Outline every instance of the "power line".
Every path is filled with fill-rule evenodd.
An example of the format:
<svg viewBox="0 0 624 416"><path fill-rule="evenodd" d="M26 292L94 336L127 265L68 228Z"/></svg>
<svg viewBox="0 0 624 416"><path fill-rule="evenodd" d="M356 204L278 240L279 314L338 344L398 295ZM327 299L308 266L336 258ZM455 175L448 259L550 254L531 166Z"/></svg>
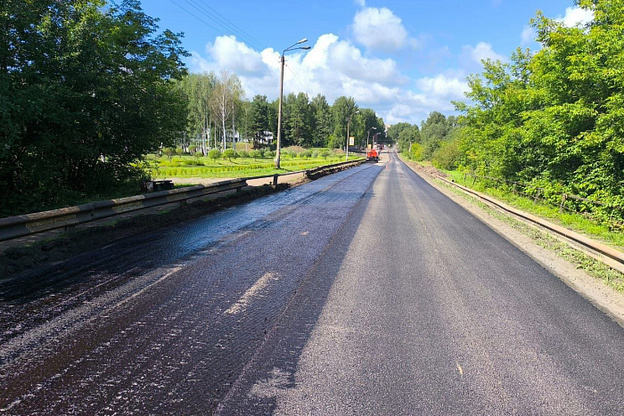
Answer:
<svg viewBox="0 0 624 416"><path fill-rule="evenodd" d="M219 33L219 29L218 29L199 17L182 6L174 0L168 0L172 3L190 15L194 17L198 20L211 28Z"/></svg>
<svg viewBox="0 0 624 416"><path fill-rule="evenodd" d="M202 1L200 0L184 0L187 4L199 12L221 28L222 29L218 29L214 26L201 19L195 14L183 8L178 4L177 5L188 13L191 14L213 29L218 32L225 30L226 33L233 34L243 41L260 50L264 49L261 43L246 33Z"/></svg>
<svg viewBox="0 0 624 416"><path fill-rule="evenodd" d="M247 33L242 29L234 23L222 15L212 7L203 0L196 0L203 4L206 8L210 10L216 15L226 22L240 33L244 35L253 42L256 43L256 46L260 46L259 50L267 48L266 46L252 36Z"/></svg>
<svg viewBox="0 0 624 416"><path fill-rule="evenodd" d="M292 69L290 66L286 65L289 71L300 84L302 88L303 87L305 89L306 84L302 81Z"/></svg>

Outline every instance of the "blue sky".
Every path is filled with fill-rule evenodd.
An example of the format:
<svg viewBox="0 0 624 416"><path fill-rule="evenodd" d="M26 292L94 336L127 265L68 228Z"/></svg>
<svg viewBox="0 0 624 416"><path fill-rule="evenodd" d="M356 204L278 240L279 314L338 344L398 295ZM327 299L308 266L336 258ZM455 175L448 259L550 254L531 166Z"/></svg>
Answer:
<svg viewBox="0 0 624 416"><path fill-rule="evenodd" d="M185 60L191 72L226 70L238 74L249 100L256 94L266 95L271 101L279 95L279 57L282 50L305 37L312 50L289 52L286 57L284 93L305 91L311 98L319 93L326 96L330 104L341 95L354 97L360 107L371 108L390 125L400 122L420 123L432 111L453 114L452 100L462 100L468 74L481 72L480 60L486 58L505 59L518 47L540 48L532 39L529 22L539 9L548 17L559 19L567 25L588 21L592 15L575 7L573 0L496 0L378 1L366 0L278 1L142 0L142 6L147 14L160 19L159 26L177 32L184 32L183 45L193 55Z"/></svg>

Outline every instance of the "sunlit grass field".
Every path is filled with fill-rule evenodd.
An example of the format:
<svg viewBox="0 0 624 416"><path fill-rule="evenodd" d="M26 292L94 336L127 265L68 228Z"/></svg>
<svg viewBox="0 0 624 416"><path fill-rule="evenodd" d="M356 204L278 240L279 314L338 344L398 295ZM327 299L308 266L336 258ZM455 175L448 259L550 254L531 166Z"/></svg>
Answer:
<svg viewBox="0 0 624 416"><path fill-rule="evenodd" d="M233 178L250 177L292 172L304 170L320 166L341 162L346 160L344 152L325 149L303 150L296 152L287 148L282 152L280 165L281 169L275 169L274 162L274 152L240 152L232 157L226 157L222 155L217 158L197 155L180 155L171 157L150 155L148 159L151 166L152 177L156 179L177 178ZM349 154L349 160L354 160L362 156L357 154Z"/></svg>

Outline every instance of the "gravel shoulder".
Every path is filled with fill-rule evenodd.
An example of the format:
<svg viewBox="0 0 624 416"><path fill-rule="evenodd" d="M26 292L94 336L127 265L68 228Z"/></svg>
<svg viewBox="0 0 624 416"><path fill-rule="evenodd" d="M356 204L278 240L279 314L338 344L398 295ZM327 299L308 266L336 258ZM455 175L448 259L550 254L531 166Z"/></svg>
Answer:
<svg viewBox="0 0 624 416"><path fill-rule="evenodd" d="M405 162L410 168L429 183L491 228L500 235L520 249L532 258L544 268L559 278L570 287L587 299L595 306L624 327L624 295L609 287L574 264L560 257L552 251L539 246L531 237L519 231L508 223L497 218L476 203L473 197L462 197L445 186L441 185L432 178L431 171L416 164ZM513 221L520 221L509 217Z"/></svg>

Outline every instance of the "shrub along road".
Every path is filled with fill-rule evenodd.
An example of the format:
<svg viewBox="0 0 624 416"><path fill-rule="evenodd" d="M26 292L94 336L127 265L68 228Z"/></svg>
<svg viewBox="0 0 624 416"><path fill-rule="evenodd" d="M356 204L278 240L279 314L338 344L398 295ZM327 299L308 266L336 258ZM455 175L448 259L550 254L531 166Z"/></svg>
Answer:
<svg viewBox="0 0 624 416"><path fill-rule="evenodd" d="M421 179L390 154L387 163L363 165L278 194L161 231L133 237L63 263L30 272L0 285L0 407L7 414L209 414L472 414L623 414L624 329L508 242Z"/></svg>

